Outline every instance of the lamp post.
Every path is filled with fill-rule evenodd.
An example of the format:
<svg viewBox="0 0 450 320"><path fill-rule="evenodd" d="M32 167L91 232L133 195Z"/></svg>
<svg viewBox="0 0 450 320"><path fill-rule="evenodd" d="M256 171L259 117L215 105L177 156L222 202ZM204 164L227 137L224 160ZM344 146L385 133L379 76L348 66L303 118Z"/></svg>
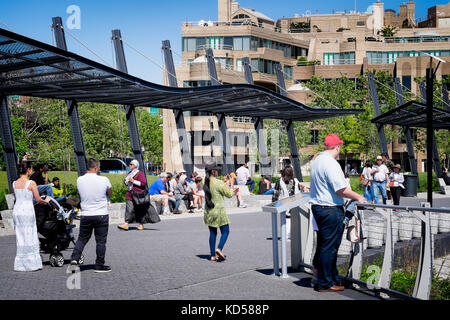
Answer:
<svg viewBox="0 0 450 320"><path fill-rule="evenodd" d="M433 85L436 72L438 69L441 62L447 62L433 55L429 54L425 52L421 52L430 57L430 65L426 72L426 98L427 110L426 114L427 130L426 128L427 136L427 200L430 204L431 208L433 206L432 189L432 166L433 134ZM434 58L438 63L435 70L433 72L433 66L432 64Z"/></svg>

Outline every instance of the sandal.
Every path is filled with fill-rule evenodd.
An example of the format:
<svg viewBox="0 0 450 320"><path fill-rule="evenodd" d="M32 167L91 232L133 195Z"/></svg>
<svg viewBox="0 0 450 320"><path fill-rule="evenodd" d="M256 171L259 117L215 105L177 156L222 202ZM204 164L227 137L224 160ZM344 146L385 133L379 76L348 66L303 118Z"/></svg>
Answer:
<svg viewBox="0 0 450 320"><path fill-rule="evenodd" d="M220 260L221 261L222 261L226 260L226 256L224 255L220 249L216 249L216 251L215 251L218 256L219 256Z"/></svg>
<svg viewBox="0 0 450 320"><path fill-rule="evenodd" d="M211 256L210 261L218 261L218 260L216 256Z"/></svg>

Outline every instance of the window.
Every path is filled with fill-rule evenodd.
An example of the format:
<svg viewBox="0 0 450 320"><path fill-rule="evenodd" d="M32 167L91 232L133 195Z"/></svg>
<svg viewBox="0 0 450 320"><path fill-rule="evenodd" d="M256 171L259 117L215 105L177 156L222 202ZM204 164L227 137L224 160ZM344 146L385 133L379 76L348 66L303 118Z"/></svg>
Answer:
<svg viewBox="0 0 450 320"><path fill-rule="evenodd" d="M411 76L402 76L402 83L404 87L408 88L408 90L411 90Z"/></svg>
<svg viewBox="0 0 450 320"><path fill-rule="evenodd" d="M239 14L237 15L232 18L233 20L242 19L250 19L250 17L248 15L244 14Z"/></svg>
<svg viewBox="0 0 450 320"><path fill-rule="evenodd" d="M293 76L293 67L291 66L284 66L284 75L286 79L291 80L292 80Z"/></svg>

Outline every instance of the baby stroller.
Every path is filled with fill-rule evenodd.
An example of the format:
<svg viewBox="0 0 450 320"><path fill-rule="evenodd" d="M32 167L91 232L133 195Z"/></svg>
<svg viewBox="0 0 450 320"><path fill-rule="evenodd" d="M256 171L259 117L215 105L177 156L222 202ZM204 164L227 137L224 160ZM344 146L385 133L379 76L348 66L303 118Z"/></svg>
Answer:
<svg viewBox="0 0 450 320"><path fill-rule="evenodd" d="M74 227L73 220L77 214L75 208L69 204L66 203L60 204L54 199L50 197L51 201L48 203L36 203L34 206L36 218L37 230L44 238L39 238L41 252L50 254L49 261L50 265L54 267L62 267L64 264L64 258L61 252L62 251L68 248L71 242L75 245L73 230ZM79 265L84 263L84 256L82 255L79 261Z"/></svg>

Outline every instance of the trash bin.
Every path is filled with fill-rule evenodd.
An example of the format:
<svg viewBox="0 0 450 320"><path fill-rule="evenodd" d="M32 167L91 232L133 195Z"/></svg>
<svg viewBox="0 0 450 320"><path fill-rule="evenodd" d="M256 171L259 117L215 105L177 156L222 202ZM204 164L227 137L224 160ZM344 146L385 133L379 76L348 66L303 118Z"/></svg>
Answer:
<svg viewBox="0 0 450 320"><path fill-rule="evenodd" d="M418 175L414 174L405 174L403 175L405 180L403 184L405 188L403 189L401 195L405 197L413 197L417 196L418 182Z"/></svg>

